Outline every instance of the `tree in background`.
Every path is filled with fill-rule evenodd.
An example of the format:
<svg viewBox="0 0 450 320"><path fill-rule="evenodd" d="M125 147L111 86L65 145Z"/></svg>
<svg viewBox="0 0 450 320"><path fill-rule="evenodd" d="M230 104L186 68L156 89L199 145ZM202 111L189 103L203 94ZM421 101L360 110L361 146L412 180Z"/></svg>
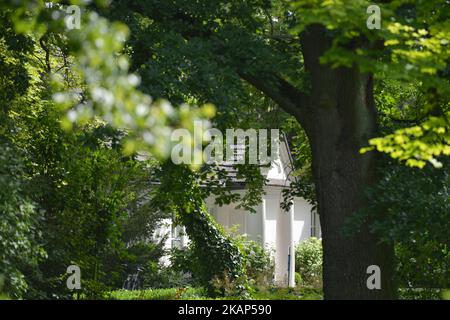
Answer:
<svg viewBox="0 0 450 320"><path fill-rule="evenodd" d="M137 259L135 246L144 246L148 250L146 259L157 263L163 253L160 245L147 242L162 216L158 211L151 212L143 203L142 193L148 186L152 163L135 160L134 149L129 146L135 138L123 130L119 130L92 116L74 119L64 114L66 100L55 97L55 93L77 95L75 100L94 103L88 88L100 84L85 78L96 70L105 81L116 83L112 91L120 96L115 102L129 103L147 99L135 90L131 83L120 81L129 76L125 68L115 69L115 55L121 44L121 38L109 38L108 47L94 53L104 61L110 57L110 64L98 65L89 48L93 41L107 38L99 31L103 28L120 28L112 25L92 14L89 40L78 38L61 26L62 18L54 21L42 2L2 2L1 24L2 32L0 59L2 66L0 88L1 95L0 136L2 151L0 163L2 198L0 235L2 239L0 272L5 285L1 288L13 298L66 298L70 293L65 286L66 268L73 263L79 265L83 271L83 294L96 297L103 288L120 287L127 273L136 271L129 268ZM84 72L74 66L76 53L79 62L84 63ZM97 96L96 108L105 107L105 101ZM139 228L134 227L137 219L144 224ZM56 89L52 83L55 77L59 80ZM129 96L122 96L120 90L125 90ZM87 47L77 47L77 43Z"/></svg>
<svg viewBox="0 0 450 320"><path fill-rule="evenodd" d="M120 24L112 24L90 11L85 11L83 31L66 30L57 17L65 7L59 4L46 8L43 3L24 2L20 3L8 2L3 4L5 27L13 40L5 45L5 52L14 52L17 40L26 39L30 49L25 56L28 68L14 65L20 72L12 73L16 78L6 79L3 93L8 94L8 84L24 80L24 88L19 87L4 101L15 107L7 106L4 116L18 123L13 126L18 132L11 135L15 143L27 151L27 171L21 179L28 180L26 191L39 207L41 222L33 226L46 235L41 240L48 256L39 266L21 270L32 284L27 297L63 298L68 292L64 288L64 275L67 264L78 264L84 271L84 294L94 296L110 285L118 287L126 270L121 264L127 260L139 260L132 255L146 246L158 219L164 216L157 210L159 218L151 220L152 214L141 208L155 208L147 205L149 196L141 194L149 191L150 178L145 162L136 161L134 152L140 148L152 152L152 157L163 157L169 150L170 125L190 126L192 120L211 112L211 107L191 109L185 104L179 113L168 102L152 103L151 98L137 90L138 77L128 74L128 60L123 56L115 56L121 51L127 28ZM240 250L229 241L230 249L218 247L225 265L235 264L239 269ZM190 224L191 231L203 225L206 233L215 230L211 224L201 224L203 220L212 220L203 208ZM213 256L203 233L202 249L196 250L209 257ZM106 121L124 129L119 132L94 116L99 115ZM154 263L161 255L161 247L155 249ZM145 223L136 229L136 221ZM218 239L228 239L219 232ZM222 273L227 268L217 265ZM99 42L106 44L99 51ZM58 110L67 111L65 117ZM27 78L33 78L30 87Z"/></svg>

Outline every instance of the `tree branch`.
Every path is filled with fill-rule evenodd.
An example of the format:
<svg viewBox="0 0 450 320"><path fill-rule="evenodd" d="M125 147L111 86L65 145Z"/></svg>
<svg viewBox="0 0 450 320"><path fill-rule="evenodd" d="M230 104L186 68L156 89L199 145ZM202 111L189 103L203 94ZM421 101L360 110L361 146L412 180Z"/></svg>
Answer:
<svg viewBox="0 0 450 320"><path fill-rule="evenodd" d="M47 73L50 74L51 72L50 55L50 50L45 43L43 37L39 39L39 43L41 47L44 50L45 54L45 68Z"/></svg>
<svg viewBox="0 0 450 320"><path fill-rule="evenodd" d="M262 78L251 75L243 71L239 70L237 72L240 77L268 96L284 110L288 113L295 117L304 124L306 117L306 113L309 104L308 100L308 96L303 93L288 82L280 77L275 75L270 76L272 81L268 81Z"/></svg>
<svg viewBox="0 0 450 320"><path fill-rule="evenodd" d="M306 121L305 120L308 114L309 97L280 76L275 74L267 75L267 71L261 70L261 74L255 75L255 73L246 72L244 62L244 66L234 66L239 77L249 83L272 99L276 103L284 110L288 113L292 115L304 125ZM148 16L153 20L161 24L171 26L176 22L183 27L176 30L184 39L189 40L196 37L207 38L214 36L214 32L201 24L181 9L174 11L165 12L156 6L143 5L143 3L138 1L131 1L127 3L127 8ZM236 57L235 61L244 61L246 60L239 57ZM213 52L217 55L221 55L224 52ZM270 13L266 12L266 13L271 21ZM220 50L224 50L222 46ZM272 34L273 37L278 37Z"/></svg>

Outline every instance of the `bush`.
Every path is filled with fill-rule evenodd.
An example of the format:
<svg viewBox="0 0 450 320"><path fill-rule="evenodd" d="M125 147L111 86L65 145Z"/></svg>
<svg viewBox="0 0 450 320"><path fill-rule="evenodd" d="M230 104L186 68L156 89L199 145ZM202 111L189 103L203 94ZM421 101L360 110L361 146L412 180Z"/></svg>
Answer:
<svg viewBox="0 0 450 320"><path fill-rule="evenodd" d="M167 273L171 273L178 276L179 281L172 281L170 287L201 286L202 281L199 279L198 274L200 270L197 265L199 263L195 256L191 246L183 248L172 248L170 252L170 267L167 268ZM174 275L172 279L178 279Z"/></svg>
<svg viewBox="0 0 450 320"><path fill-rule="evenodd" d="M271 283L273 278L274 270L274 262L269 251L264 248L260 243L241 237L238 241L239 246L244 258L245 272L251 284L256 285L267 285Z"/></svg>
<svg viewBox="0 0 450 320"><path fill-rule="evenodd" d="M404 300L439 300L445 298L444 295L445 291L441 290L442 289L422 288L400 288L399 291L399 299Z"/></svg>
<svg viewBox="0 0 450 320"><path fill-rule="evenodd" d="M160 283L164 283L159 274L162 269L159 263L159 261L164 254L163 242L150 242L138 241L127 248L125 253L120 261L114 263L124 265L123 271L121 273L120 277L121 281L119 286L115 288L121 287L126 284L123 282L130 276L137 275L137 280L135 284L139 289L151 287L157 287Z"/></svg>
<svg viewBox="0 0 450 320"><path fill-rule="evenodd" d="M202 286L208 290L211 295L216 292L214 287L212 287L211 282L214 278L221 277L226 273L233 279L241 278L245 276L244 272L243 257L236 243L231 237L227 235L223 229L208 212L204 200L204 193L201 186L198 182L198 178L187 166L174 166L168 162L162 169L163 174L160 176L161 182L158 192L157 198L161 207L176 213L176 223L184 226L187 234L191 241L190 246L190 250L192 250L194 271L193 273ZM246 289L245 286L240 288L243 293ZM176 185L173 181L177 181Z"/></svg>
<svg viewBox="0 0 450 320"><path fill-rule="evenodd" d="M190 273L175 270L171 267L160 267L157 273L144 277L144 288L172 288L187 287L196 284L192 277Z"/></svg>
<svg viewBox="0 0 450 320"><path fill-rule="evenodd" d="M175 248L171 250L171 267L166 268L175 274L182 275L189 275L187 282L189 285L200 286L204 283L202 272L202 268L198 267L201 262L197 257L191 245L189 247L181 249ZM231 276L225 271L224 273L213 277L208 283L208 294L213 297L247 296L249 287L248 284L248 277L244 274L238 277Z"/></svg>
<svg viewBox="0 0 450 320"><path fill-rule="evenodd" d="M304 241L298 245L296 249L295 266L296 271L300 274L302 280L302 284L307 286L311 286L315 288L319 288L322 287L322 263L323 259L322 248L322 244L321 240L313 237Z"/></svg>
<svg viewBox="0 0 450 320"><path fill-rule="evenodd" d="M297 286L300 286L301 285L303 281L301 276L300 273L296 272L295 273L295 282Z"/></svg>
<svg viewBox="0 0 450 320"><path fill-rule="evenodd" d="M239 235L234 235L234 239L236 242L243 257L244 268L245 276L238 277L237 279L230 279L227 274L220 278L215 278L213 281L213 285L217 291L228 297L234 296L235 297L239 296L245 298L252 296L255 290L259 290L268 286L272 283L274 271L274 262L269 251L264 248L260 243L252 240L248 240L245 236ZM248 288L243 295L242 293L242 288L246 286L248 282Z"/></svg>
<svg viewBox="0 0 450 320"><path fill-rule="evenodd" d="M396 260L397 264L396 276L399 287L407 291L400 291L400 296L404 296L408 292L408 297L417 296L431 298L438 296L435 289L445 289L450 287L450 270L448 266L450 259L450 250L448 238L448 231L450 227L450 204L449 200L450 180L450 170L439 170L429 165L421 169L404 167L391 162L388 167L384 171L384 175L378 183L366 191L369 199L369 207L359 212L348 222L347 231L360 230L362 226L369 225L370 231L381 236L381 240L386 243L395 245ZM442 158L443 168L448 168L450 164L450 158Z"/></svg>
<svg viewBox="0 0 450 320"><path fill-rule="evenodd" d="M212 291L209 291L209 295L213 297L221 297L245 299L249 299L253 290L249 285L248 279L244 274L236 278L231 276L226 272L221 276L217 276L213 278L210 282L210 284L213 289Z"/></svg>
<svg viewBox="0 0 450 320"><path fill-rule="evenodd" d="M215 293L220 296L240 296L250 288L246 284L255 287L266 286L272 283L274 268L274 262L269 251L264 248L260 243L247 239L243 236L234 235L233 238L242 255L244 267L244 274L239 277L231 277L226 273L219 276L215 276L210 283ZM203 284L198 278L198 274L201 269L196 265L202 262L197 260L191 247L181 249L175 248L171 250L171 270L180 274L189 274L193 276L191 282L178 284L174 286L197 285Z"/></svg>

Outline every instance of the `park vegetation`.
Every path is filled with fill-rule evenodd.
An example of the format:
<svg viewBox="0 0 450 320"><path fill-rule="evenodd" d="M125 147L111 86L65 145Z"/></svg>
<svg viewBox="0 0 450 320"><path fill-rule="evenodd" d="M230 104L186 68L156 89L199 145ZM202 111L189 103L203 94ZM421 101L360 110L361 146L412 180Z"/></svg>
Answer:
<svg viewBox="0 0 450 320"><path fill-rule="evenodd" d="M175 0L55 1L51 7L43 1L2 1L0 5L0 298L25 299L164 299L193 298L356 299L447 298L450 285L450 160L450 4L448 0L410 1L379 1L381 21L380 29L367 27L369 1L267 0L216 0L194 1ZM283 192L286 207L294 195L306 198L320 215L323 240L311 239L297 247L297 289L277 289L272 285L273 263L269 249L219 226L207 211L204 199L212 194L221 205L233 202L251 212L260 201L265 183L257 165L236 165L237 176L245 182L247 191L242 197L233 192L227 173L216 165L192 166L185 164L175 165L170 159L170 133L177 128L192 130L193 121L201 119L219 128L281 129L291 148L297 180ZM155 232L168 217L184 228L192 241L188 248L168 252ZM75 293L66 287L68 265L77 265L82 269L83 288ZM366 267L374 264L380 266L383 276L380 290L366 289ZM70 28L70 4L80 9L80 28ZM137 292L122 291L129 276L138 273ZM162 256L170 256L171 266L161 264Z"/></svg>

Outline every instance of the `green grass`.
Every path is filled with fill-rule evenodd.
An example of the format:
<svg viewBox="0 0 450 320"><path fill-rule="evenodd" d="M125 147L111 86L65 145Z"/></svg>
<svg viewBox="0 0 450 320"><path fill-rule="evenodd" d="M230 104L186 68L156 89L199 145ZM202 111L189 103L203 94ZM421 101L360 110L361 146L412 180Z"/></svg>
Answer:
<svg viewBox="0 0 450 320"><path fill-rule="evenodd" d="M118 290L107 293L104 297L105 299L116 300L207 300L214 299L207 296L205 292L202 288L167 288L165 289L158 289L136 290L132 291L124 290ZM277 288L274 287L256 291L252 295L252 299L257 300L317 300L322 299L322 295L321 290L305 288L299 289ZM219 300L226 299L239 299L236 297L222 297L215 299Z"/></svg>
<svg viewBox="0 0 450 320"><path fill-rule="evenodd" d="M123 290L118 290L110 292L104 295L104 299L117 300L213 300L211 299L220 300L240 299L237 297L224 297L214 298L208 297L202 288L175 288L157 289L137 290L133 291ZM320 300L324 298L321 289L307 288L294 288L296 289L287 288L269 287L257 290L252 295L252 300ZM399 295L399 299L423 299L427 300L432 299L450 299L450 291L416 289L412 290L400 289Z"/></svg>
<svg viewBox="0 0 450 320"><path fill-rule="evenodd" d="M309 288L277 288L274 287L263 290L260 290L254 293L252 297L255 300L319 300L323 299L323 295L321 290L317 289Z"/></svg>
<svg viewBox="0 0 450 320"><path fill-rule="evenodd" d="M118 290L107 293L105 296L106 299L117 300L178 300L199 299L204 298L205 294L203 288L165 288L163 289L158 289L136 290L131 291L129 290Z"/></svg>

